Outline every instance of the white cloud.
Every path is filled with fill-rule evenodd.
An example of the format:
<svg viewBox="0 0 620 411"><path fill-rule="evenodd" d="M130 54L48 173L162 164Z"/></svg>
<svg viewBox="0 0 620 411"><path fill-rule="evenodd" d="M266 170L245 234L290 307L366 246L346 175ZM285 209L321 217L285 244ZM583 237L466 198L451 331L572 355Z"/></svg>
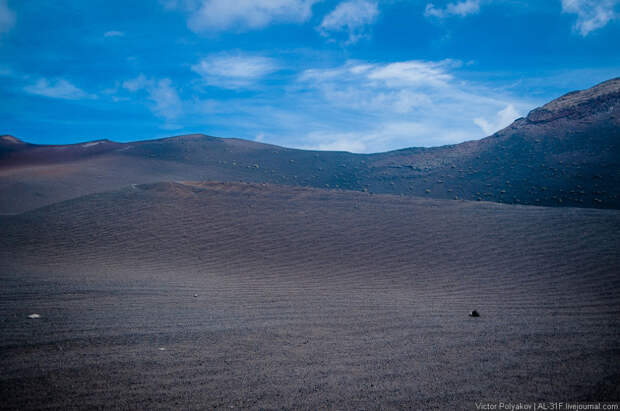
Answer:
<svg viewBox="0 0 620 411"><path fill-rule="evenodd" d="M93 99L97 96L88 93L77 87L71 83L63 79L59 79L55 81L48 81L47 79L41 78L34 84L29 85L23 88L26 92L37 95L53 98L72 100L89 99Z"/></svg>
<svg viewBox="0 0 620 411"><path fill-rule="evenodd" d="M277 70L278 67L275 61L269 58L261 56L235 55L220 54L207 57L191 67L191 69L202 77L206 84L219 87L233 89L249 87L265 76Z"/></svg>
<svg viewBox="0 0 620 411"><path fill-rule="evenodd" d="M453 60L431 61L414 60L388 63L374 63L351 61L342 66L334 68L305 70L299 77L300 86L306 93L306 101L294 105L306 108L306 114L312 114L312 121L304 122L309 128L303 148L327 149L335 148L356 152L374 152L414 146L433 146L456 143L483 137L508 124L522 113L532 108L533 104L522 101L480 85L470 83L459 77L457 70L461 63Z"/></svg>
<svg viewBox="0 0 620 411"><path fill-rule="evenodd" d="M123 88L133 92L145 91L148 99L151 103L150 108L154 114L166 120L165 128L179 128L172 122L183 114L183 103L176 89L173 87L170 79L166 78L158 80L146 78L142 73L136 78L123 82Z"/></svg>
<svg viewBox="0 0 620 411"><path fill-rule="evenodd" d="M155 86L149 89L149 97L154 103L153 111L158 115L167 119L168 120L176 119L182 112L182 102L175 88L173 88L171 80L166 78L158 81Z"/></svg>
<svg viewBox="0 0 620 411"><path fill-rule="evenodd" d="M15 13L8 7L7 0L0 0L0 36L8 32L14 27L15 23Z"/></svg>
<svg viewBox="0 0 620 411"><path fill-rule="evenodd" d="M444 129L440 126L422 122L406 121L387 121L366 129L350 132L311 132L306 137L307 143L302 149L346 151L357 153L364 153L382 151L413 146L434 146L453 143L455 141L462 141L467 139L467 134L463 133L456 129L452 130Z"/></svg>
<svg viewBox="0 0 620 411"><path fill-rule="evenodd" d="M515 107L511 103L505 107L505 108L498 112L496 116L493 120L489 121L483 118L475 118L474 123L480 127L486 135L490 135L506 127L511 124L514 120L521 116Z"/></svg>
<svg viewBox="0 0 620 411"><path fill-rule="evenodd" d="M413 60L381 64L361 62L353 60L347 62L344 66L330 69L310 69L303 72L300 79L320 82L349 77L354 78L364 78L384 85L390 88L417 86L443 86L455 78L448 71L460 67L462 64L459 60L445 59L440 61Z"/></svg>
<svg viewBox="0 0 620 411"><path fill-rule="evenodd" d="M445 85L448 81L452 80L452 76L446 72L445 68L460 64L452 60L444 60L439 62L412 61L392 63L381 67L377 67L369 72L368 77L370 79L383 81L389 87L415 86L418 85L431 85L438 86Z"/></svg>
<svg viewBox="0 0 620 411"><path fill-rule="evenodd" d="M574 29L580 33L584 37L593 31L603 27L618 17L618 13L615 11L615 7L620 4L620 0L562 0L562 11L565 13L572 13L577 14L577 20L575 24Z"/></svg>
<svg viewBox="0 0 620 411"><path fill-rule="evenodd" d="M336 8L323 18L322 22L318 28L320 33L324 36L329 36L335 33L342 32L346 32L348 36L346 43L354 43L366 36L366 27L375 21L379 13L378 6L376 1L362 0L351 0L340 3Z"/></svg>
<svg viewBox="0 0 620 411"><path fill-rule="evenodd" d="M380 92L374 97L371 103L371 106L377 106L381 105L386 106L390 106L395 113L404 114L412 111L426 105L432 104L431 98L425 94L404 89L403 90Z"/></svg>
<svg viewBox="0 0 620 411"><path fill-rule="evenodd" d="M195 32L216 32L231 29L235 31L241 31L262 28L272 23L297 23L304 22L312 16L312 6L320 0L184 0L168 0L163 2L164 6L169 9L180 9L188 13L188 27Z"/></svg>
<svg viewBox="0 0 620 411"><path fill-rule="evenodd" d="M126 34L125 33L120 31L112 30L113 31L108 31L104 33L104 37L108 38L109 37L122 37Z"/></svg>
<svg viewBox="0 0 620 411"><path fill-rule="evenodd" d="M480 0L465 0L454 3L450 3L444 8L438 8L432 3L427 3L425 10L425 16L430 17L445 18L451 16L458 16L463 17L472 14L478 13L480 9Z"/></svg>
<svg viewBox="0 0 620 411"><path fill-rule="evenodd" d="M359 153L367 151L368 147L361 137L356 133L329 133L315 132L310 134L306 137L310 144L302 147L303 149L312 150L340 151L355 152Z"/></svg>
<svg viewBox="0 0 620 411"><path fill-rule="evenodd" d="M139 90L145 89L153 84L153 80L148 79L141 73L137 78L129 80L123 82L123 87L131 92L135 92Z"/></svg>

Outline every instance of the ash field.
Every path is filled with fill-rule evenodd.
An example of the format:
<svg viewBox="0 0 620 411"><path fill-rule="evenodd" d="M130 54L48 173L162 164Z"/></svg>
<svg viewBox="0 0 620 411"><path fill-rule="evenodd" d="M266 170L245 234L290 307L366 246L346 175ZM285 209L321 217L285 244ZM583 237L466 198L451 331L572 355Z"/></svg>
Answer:
<svg viewBox="0 0 620 411"><path fill-rule="evenodd" d="M434 149L410 149L372 155L337 152L312 152L198 135L135 143L94 142L70 146L35 146L11 136L0 137L0 190L2 194L0 224L0 409L203 409L207 408L294 409L476 409L476 403L551 401L620 401L620 290L619 121L620 80L614 79L588 90L561 97L487 139ZM481 317L467 316L475 308Z"/></svg>

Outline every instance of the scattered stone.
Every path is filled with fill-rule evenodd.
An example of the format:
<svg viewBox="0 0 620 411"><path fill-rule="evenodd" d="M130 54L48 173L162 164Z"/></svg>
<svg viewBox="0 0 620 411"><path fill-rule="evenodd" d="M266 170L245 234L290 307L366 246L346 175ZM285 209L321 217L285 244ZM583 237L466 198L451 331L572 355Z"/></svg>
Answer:
<svg viewBox="0 0 620 411"><path fill-rule="evenodd" d="M475 310L474 310L469 313L470 318L471 317L480 317L480 314Z"/></svg>
<svg viewBox="0 0 620 411"><path fill-rule="evenodd" d="M166 348L164 347L159 347L158 350L161 351L166 351Z"/></svg>
<svg viewBox="0 0 620 411"><path fill-rule="evenodd" d="M195 299L197 296L198 298L198 294L194 294Z"/></svg>
<svg viewBox="0 0 620 411"><path fill-rule="evenodd" d="M41 315L39 314L34 313L27 316L29 317L27 318L32 319L37 319L41 318Z"/></svg>

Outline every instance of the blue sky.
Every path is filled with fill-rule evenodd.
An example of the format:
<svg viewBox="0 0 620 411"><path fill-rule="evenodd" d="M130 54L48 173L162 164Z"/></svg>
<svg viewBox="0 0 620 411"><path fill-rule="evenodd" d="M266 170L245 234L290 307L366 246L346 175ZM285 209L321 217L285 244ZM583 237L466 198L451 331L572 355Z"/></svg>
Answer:
<svg viewBox="0 0 620 411"><path fill-rule="evenodd" d="M588 87L620 74L620 0L420 0L53 0L0 0L0 131L33 143L62 144L105 138L122 142L198 132L223 137L235 137L300 148L375 152L414 146L434 146L481 138L505 126L533 108L567 92Z"/></svg>

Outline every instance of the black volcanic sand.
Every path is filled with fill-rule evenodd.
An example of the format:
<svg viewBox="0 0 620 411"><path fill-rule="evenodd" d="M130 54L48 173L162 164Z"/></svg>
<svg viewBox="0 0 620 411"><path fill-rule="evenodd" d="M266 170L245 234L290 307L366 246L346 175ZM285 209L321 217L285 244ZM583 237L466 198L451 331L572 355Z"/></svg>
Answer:
<svg viewBox="0 0 620 411"><path fill-rule="evenodd" d="M475 402L620 400L620 211L516 206L490 203L436 200L248 184L189 184L161 183L83 197L14 216L0 217L0 409L187 409L221 408L358 409L397 408L427 409L476 409ZM27 319L32 312L43 316L39 319ZM467 316L475 308L481 318Z"/></svg>

